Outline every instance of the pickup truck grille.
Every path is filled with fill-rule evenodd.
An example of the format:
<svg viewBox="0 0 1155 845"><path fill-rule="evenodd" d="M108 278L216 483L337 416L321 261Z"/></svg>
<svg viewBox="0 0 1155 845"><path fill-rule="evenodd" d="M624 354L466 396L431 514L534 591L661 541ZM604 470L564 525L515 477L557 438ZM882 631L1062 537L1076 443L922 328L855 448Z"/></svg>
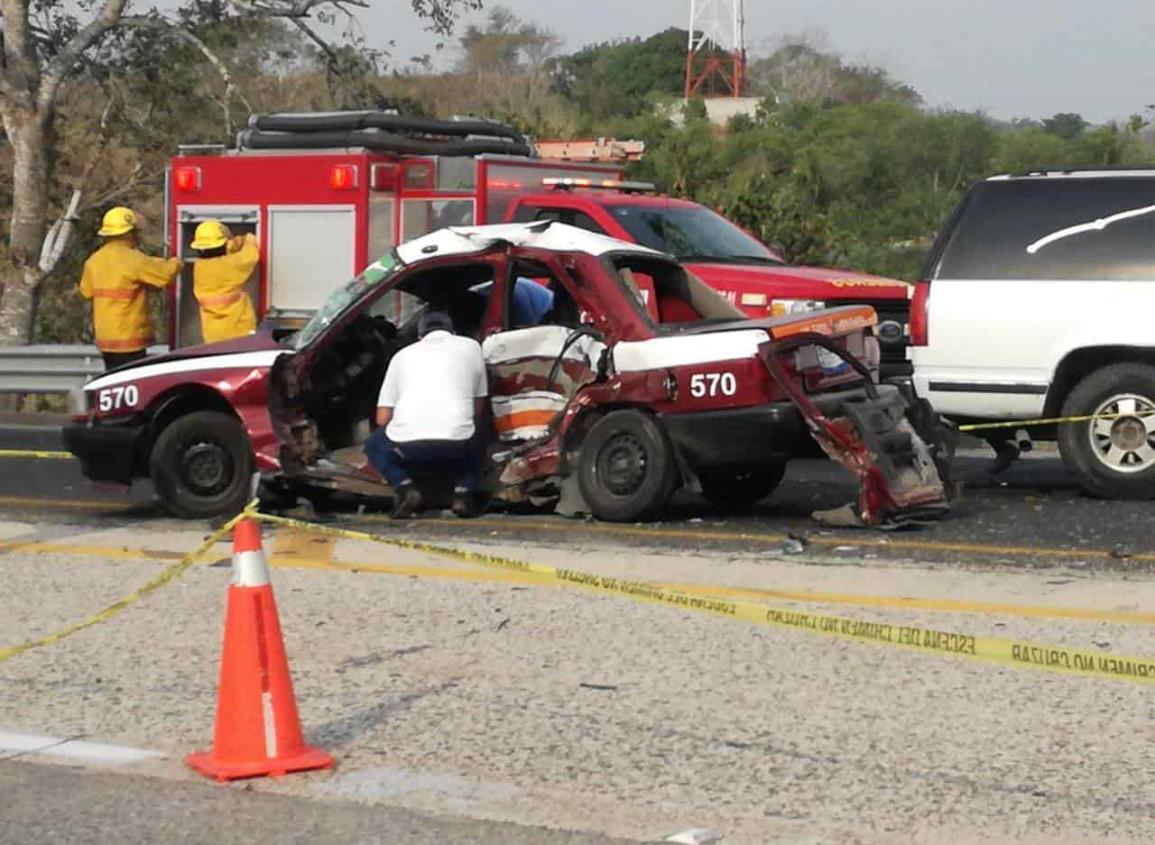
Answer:
<svg viewBox="0 0 1155 845"><path fill-rule="evenodd" d="M884 300L855 303L869 305L874 308L878 316L877 334L881 349L881 374L884 379L897 376L908 376L912 374L912 367L906 358L906 351L909 344L909 316L910 304L908 300Z"/></svg>

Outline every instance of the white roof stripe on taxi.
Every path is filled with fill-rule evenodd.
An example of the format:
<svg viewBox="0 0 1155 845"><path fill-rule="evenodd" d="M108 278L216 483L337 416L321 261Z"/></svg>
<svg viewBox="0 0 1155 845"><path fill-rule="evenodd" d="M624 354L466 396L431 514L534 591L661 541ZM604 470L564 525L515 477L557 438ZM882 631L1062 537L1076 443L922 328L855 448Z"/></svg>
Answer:
<svg viewBox="0 0 1155 845"><path fill-rule="evenodd" d="M756 357L759 345L770 339L765 331L758 329L742 330L656 338L642 341L622 342L613 347L614 368L619 372L635 372L670 367L688 366Z"/></svg>
<svg viewBox="0 0 1155 845"><path fill-rule="evenodd" d="M194 357L138 366L122 371L96 377L84 386L85 390L102 389L138 381L145 378L224 369L269 368L281 354L286 354L289 350L261 350L259 351Z"/></svg>

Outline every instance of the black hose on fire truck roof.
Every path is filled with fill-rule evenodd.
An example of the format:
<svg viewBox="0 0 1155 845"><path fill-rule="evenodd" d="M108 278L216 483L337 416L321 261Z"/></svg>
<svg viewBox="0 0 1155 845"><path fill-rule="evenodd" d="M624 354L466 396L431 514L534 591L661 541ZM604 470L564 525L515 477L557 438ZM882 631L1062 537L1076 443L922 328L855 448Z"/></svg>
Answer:
<svg viewBox="0 0 1155 845"><path fill-rule="evenodd" d="M536 154L529 144L494 138L477 137L453 139L415 138L373 129L297 133L293 132L273 132L251 129L238 133L239 148L262 150L363 148L374 151L410 155L460 156L465 157L487 154L498 154L532 157Z"/></svg>
<svg viewBox="0 0 1155 845"><path fill-rule="evenodd" d="M483 120L446 120L407 116L377 111L340 111L334 112L285 113L250 116L249 129L274 132L309 133L371 129L379 129L391 132L451 137L480 136L506 139L519 143L525 143L525 137L514 129L498 122Z"/></svg>

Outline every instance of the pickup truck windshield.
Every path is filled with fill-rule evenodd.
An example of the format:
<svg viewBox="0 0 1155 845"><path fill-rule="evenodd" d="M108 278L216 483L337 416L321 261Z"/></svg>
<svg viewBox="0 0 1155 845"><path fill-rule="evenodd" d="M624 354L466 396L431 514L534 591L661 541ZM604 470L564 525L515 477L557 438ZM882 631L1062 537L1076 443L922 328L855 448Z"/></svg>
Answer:
<svg viewBox="0 0 1155 845"><path fill-rule="evenodd" d="M300 350L309 344L324 331L327 326L370 289L376 287L391 277L404 265L395 252L383 256L368 266L362 273L342 287L330 294L298 334L294 344L296 349Z"/></svg>
<svg viewBox="0 0 1155 845"><path fill-rule="evenodd" d="M769 249L723 217L702 206L665 206L617 205L608 209L621 226L640 244L685 260L729 262L738 263L748 262L774 264L783 264Z"/></svg>

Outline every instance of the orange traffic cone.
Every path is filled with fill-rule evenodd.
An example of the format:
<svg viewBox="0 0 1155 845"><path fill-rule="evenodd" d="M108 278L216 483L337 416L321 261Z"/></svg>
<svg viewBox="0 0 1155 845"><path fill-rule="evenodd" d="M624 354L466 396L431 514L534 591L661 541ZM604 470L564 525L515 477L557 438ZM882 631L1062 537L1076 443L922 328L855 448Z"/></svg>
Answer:
<svg viewBox="0 0 1155 845"><path fill-rule="evenodd" d="M268 569L261 543L259 523L244 519L235 526L232 577L228 592L217 709L212 749L187 755L186 763L200 773L220 781L271 775L332 767L334 760L330 755L304 743Z"/></svg>

